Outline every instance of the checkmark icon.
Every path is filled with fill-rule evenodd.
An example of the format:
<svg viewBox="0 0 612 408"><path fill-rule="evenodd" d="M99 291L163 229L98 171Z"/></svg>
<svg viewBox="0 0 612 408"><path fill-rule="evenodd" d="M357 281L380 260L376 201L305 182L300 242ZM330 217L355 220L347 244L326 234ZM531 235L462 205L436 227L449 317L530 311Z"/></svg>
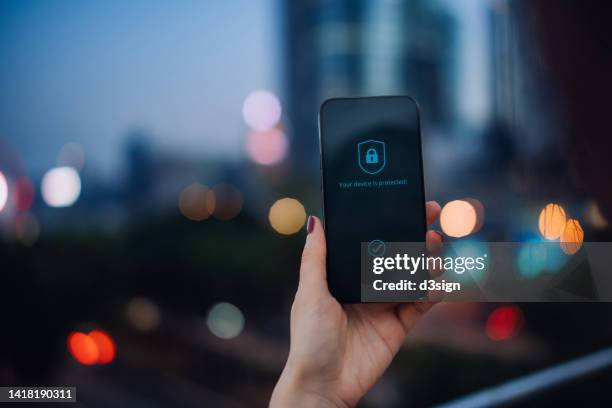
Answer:
<svg viewBox="0 0 612 408"><path fill-rule="evenodd" d="M368 251L370 255L375 256L375 257L384 255L384 254L386 250L386 246L384 242L380 240L372 240L368 245Z"/></svg>

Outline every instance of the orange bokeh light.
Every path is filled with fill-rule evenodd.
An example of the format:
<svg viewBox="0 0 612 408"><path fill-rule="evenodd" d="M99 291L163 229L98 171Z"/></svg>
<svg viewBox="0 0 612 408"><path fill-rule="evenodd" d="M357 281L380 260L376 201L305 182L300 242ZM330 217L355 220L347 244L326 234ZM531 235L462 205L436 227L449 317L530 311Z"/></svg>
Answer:
<svg viewBox="0 0 612 408"><path fill-rule="evenodd" d="M182 214L187 218L193 221L201 221L207 219L214 210L216 205L214 193L205 185L194 183L182 190L179 199L179 208Z"/></svg>
<svg viewBox="0 0 612 408"><path fill-rule="evenodd" d="M575 254L579 250L582 245L584 238L584 232L578 220L572 219L567 220L567 221L563 231L561 235L560 242L561 248L566 254L571 255Z"/></svg>
<svg viewBox="0 0 612 408"><path fill-rule="evenodd" d="M97 362L104 364L111 362L115 356L115 345L112 339L109 334L101 330L94 330L89 333L89 337L94 341L98 348L99 356Z"/></svg>
<svg viewBox="0 0 612 408"><path fill-rule="evenodd" d="M566 212L560 205L553 203L549 203L544 207L540 213L538 223L540 232L545 239L554 240L560 237L566 225Z"/></svg>
<svg viewBox="0 0 612 408"><path fill-rule="evenodd" d="M68 338L68 346L69 350L75 359L80 363L86 365L92 365L99 361L99 350L97 345L93 338L86 334L81 332L72 332Z"/></svg>
<svg viewBox="0 0 612 408"><path fill-rule="evenodd" d="M475 231L479 226L479 216L476 208L468 200L455 200L447 203L443 208L440 217L440 225L445 234L451 237L458 238L466 236Z"/></svg>
<svg viewBox="0 0 612 408"><path fill-rule="evenodd" d="M273 229L279 233L285 235L290 235L296 233L304 226L306 219L306 212L304 207L298 200L291 198L284 198L275 202L270 209L269 214L269 221Z"/></svg>
<svg viewBox="0 0 612 408"><path fill-rule="evenodd" d="M243 201L242 195L238 189L229 184L220 184L213 187L212 192L216 201L216 205L214 207L213 216L218 219L223 220L228 220L237 216L242 209Z"/></svg>

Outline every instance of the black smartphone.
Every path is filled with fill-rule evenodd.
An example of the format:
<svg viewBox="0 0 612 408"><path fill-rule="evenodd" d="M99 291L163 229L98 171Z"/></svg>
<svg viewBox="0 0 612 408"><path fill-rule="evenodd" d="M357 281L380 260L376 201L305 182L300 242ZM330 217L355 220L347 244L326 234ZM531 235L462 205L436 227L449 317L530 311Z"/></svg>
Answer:
<svg viewBox="0 0 612 408"><path fill-rule="evenodd" d="M372 256L383 255L386 242L425 242L426 222L419 108L415 100L407 96L382 96L376 97L338 98L326 100L321 106L319 114L319 130L325 230L327 242L327 270L329 289L340 303L361 303L361 283L360 274L362 243L368 243L368 250Z"/></svg>

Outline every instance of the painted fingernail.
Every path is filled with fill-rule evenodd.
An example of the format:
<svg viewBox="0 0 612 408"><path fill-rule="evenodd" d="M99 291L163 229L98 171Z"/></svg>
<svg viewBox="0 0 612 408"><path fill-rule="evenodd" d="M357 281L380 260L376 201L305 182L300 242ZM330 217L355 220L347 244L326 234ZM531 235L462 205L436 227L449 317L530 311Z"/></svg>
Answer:
<svg viewBox="0 0 612 408"><path fill-rule="evenodd" d="M443 243L445 240L444 236L442 232L437 230L434 230L434 231L440 238Z"/></svg>
<svg viewBox="0 0 612 408"><path fill-rule="evenodd" d="M315 217L311 216L308 217L307 226L307 234L309 234L314 230L315 222Z"/></svg>

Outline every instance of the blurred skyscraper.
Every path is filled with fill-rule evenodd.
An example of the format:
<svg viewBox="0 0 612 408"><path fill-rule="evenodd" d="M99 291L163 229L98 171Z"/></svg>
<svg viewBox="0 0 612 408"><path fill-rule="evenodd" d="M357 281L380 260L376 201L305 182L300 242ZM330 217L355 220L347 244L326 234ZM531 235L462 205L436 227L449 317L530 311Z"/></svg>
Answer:
<svg viewBox="0 0 612 408"><path fill-rule="evenodd" d="M126 138L125 151L125 155L127 170L126 172L127 176L125 194L130 211L135 212L142 211L151 206L151 197L155 180L155 169L151 141L151 136L144 130L138 129L130 132Z"/></svg>
<svg viewBox="0 0 612 408"><path fill-rule="evenodd" d="M294 149L300 153L295 162L299 169L317 169L317 112L321 101L332 97L407 94L417 98L425 121L444 128L454 120L454 84L457 70L455 54L457 47L455 39L456 23L439 3L420 0L410 1L384 0L372 2L364 0L355 1L297 0L285 2L286 11L288 88L287 108L291 121Z"/></svg>
<svg viewBox="0 0 612 408"><path fill-rule="evenodd" d="M556 115L553 110L555 105L549 102L555 98L550 85L550 76L547 72L550 68L542 57L541 46L534 37L533 27L527 17L532 10L527 3L500 1L492 2L489 8L490 54L490 90L492 105L492 122L511 130L512 137L522 152L528 155L538 154L551 143L558 144L557 133Z"/></svg>

